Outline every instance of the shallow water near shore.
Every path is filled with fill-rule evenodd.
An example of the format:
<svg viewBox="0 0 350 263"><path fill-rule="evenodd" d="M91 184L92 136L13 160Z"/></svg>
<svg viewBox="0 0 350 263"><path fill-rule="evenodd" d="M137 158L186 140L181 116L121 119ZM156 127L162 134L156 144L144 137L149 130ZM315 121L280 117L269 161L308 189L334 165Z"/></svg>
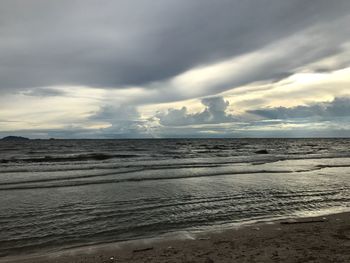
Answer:
<svg viewBox="0 0 350 263"><path fill-rule="evenodd" d="M186 231L197 231L247 222L294 216L309 216L349 210L350 192L350 139L174 139L170 140L34 140L22 142L0 142L0 256L13 255L95 244L154 237L171 232ZM266 150L265 154L259 154L259 150Z"/></svg>

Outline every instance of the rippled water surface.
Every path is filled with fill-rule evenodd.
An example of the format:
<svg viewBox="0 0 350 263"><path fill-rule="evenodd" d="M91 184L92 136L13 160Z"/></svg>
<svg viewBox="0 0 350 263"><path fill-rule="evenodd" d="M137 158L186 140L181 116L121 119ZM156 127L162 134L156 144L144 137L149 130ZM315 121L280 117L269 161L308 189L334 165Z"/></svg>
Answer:
<svg viewBox="0 0 350 263"><path fill-rule="evenodd" d="M34 140L22 142L0 141L0 256L70 247L82 245L149 237L180 230L202 230L210 227L250 221L334 211L348 210L350 206L350 139L179 139L175 140Z"/></svg>

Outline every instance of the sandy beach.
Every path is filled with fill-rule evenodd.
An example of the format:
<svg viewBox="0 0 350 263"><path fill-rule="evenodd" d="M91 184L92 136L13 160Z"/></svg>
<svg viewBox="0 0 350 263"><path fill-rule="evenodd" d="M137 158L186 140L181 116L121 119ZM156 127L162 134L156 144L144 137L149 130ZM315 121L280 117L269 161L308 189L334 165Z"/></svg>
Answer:
<svg viewBox="0 0 350 263"><path fill-rule="evenodd" d="M265 223L258 223L219 232L201 233L194 238L160 241L141 241L111 244L91 247L86 247L38 256L23 256L15 258L3 258L0 262L22 262L27 263L54 262L58 263L77 262L97 263L108 262L199 262L207 263L214 262L344 262L350 262L350 213L342 213L327 216L282 220Z"/></svg>

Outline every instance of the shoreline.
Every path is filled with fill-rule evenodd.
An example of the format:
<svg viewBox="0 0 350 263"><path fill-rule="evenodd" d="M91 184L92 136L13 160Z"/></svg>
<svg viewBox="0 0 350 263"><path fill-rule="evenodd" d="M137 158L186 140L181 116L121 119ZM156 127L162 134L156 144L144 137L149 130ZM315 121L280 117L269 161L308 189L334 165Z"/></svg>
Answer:
<svg viewBox="0 0 350 263"><path fill-rule="evenodd" d="M195 233L191 232L181 231L171 234L152 238L78 247L55 252L50 252L42 254L32 254L16 256L11 256L0 258L0 262L7 263L21 262L30 263L56 262L58 263L79 262L95 263L112 262L226 262L280 262L350 262L350 212L342 212L325 215L304 217L291 217L287 219L281 219L242 224L236 227L232 226Z"/></svg>

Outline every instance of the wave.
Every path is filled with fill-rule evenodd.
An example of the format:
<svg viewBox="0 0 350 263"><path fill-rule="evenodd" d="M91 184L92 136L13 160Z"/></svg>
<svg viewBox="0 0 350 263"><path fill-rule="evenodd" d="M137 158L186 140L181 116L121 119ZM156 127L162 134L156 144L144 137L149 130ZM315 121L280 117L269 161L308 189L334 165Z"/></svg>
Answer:
<svg viewBox="0 0 350 263"><path fill-rule="evenodd" d="M67 156L48 156L40 157L22 158L18 158L2 159L1 158L0 163L33 163L54 162L67 162L82 161L95 160L99 161L106 160L114 158L132 158L139 157L139 155L133 154L116 154L94 153L86 153L88 154L83 154Z"/></svg>
<svg viewBox="0 0 350 263"><path fill-rule="evenodd" d="M28 162L22 163L17 161L16 165L10 164L3 164L0 168L0 173L51 172L68 171L107 169L135 168L154 169L161 169L165 168L169 169L173 169L189 167L189 168L206 167L212 167L236 164L246 164L257 165L270 164L282 161L295 160L310 160L335 159L350 158L349 154L328 155L292 156L279 155L273 156L242 156L238 157L234 156L229 157L207 158L184 158L173 160L175 159L153 159L149 160L142 158L133 159L133 156L142 157L139 155L126 155L106 155L105 160L115 158L127 158L125 161L117 163L109 162L85 162L87 163L67 162L70 160L78 159L75 155L64 159L60 158L63 162L59 165L51 166L49 161L44 162L42 158L32 158L40 161L30 163ZM89 154L82 155L79 155L81 160L93 160L94 157ZM320 168L324 168L321 164ZM348 167L346 164L344 167Z"/></svg>
<svg viewBox="0 0 350 263"><path fill-rule="evenodd" d="M242 160L215 160L210 163L203 159L201 159L196 162L187 159L188 162L180 162L170 163L166 161L165 163L157 162L123 162L116 165L112 163L102 163L98 164L94 163L81 166L82 165L70 165L46 166L43 168L40 166L30 166L25 169L21 168L13 168L0 170L1 175L9 174L7 176L12 181L1 180L0 185L15 185L29 183L51 182L58 181L62 181L78 179L103 177L112 175L125 174L146 171L169 170L208 168L218 168L231 167L236 168L237 165L245 169L252 165L250 168L255 167L270 163L276 163L282 161L286 161L286 159L277 157L269 160L255 160L251 162L242 162ZM55 176L52 173L49 178L29 179L25 179L26 176L30 177L34 173L43 174L45 177L47 172L72 172L75 171L80 171L83 173L86 171L101 171L98 173L76 174L71 176L67 175ZM331 164L313 164L310 169L292 170L295 172L304 172L314 170L320 170L326 168L345 168L350 167L349 163L335 163ZM12 173L23 173L21 180L13 180L14 178L10 174ZM257 172L277 172L272 170L260 170ZM246 173L256 173L250 169L247 169ZM276 171L279 172L289 172L284 169ZM324 159L322 158L311 158L314 160ZM300 160L302 159L296 158L289 160ZM237 174L236 171L229 172L233 174ZM334 157L325 159L338 159ZM27 172L29 174L24 177Z"/></svg>
<svg viewBox="0 0 350 263"><path fill-rule="evenodd" d="M64 181L60 184L52 184L28 185L25 184L30 184L33 182L28 182L4 183L1 185L19 185L21 186L7 187L0 187L0 191L13 190L37 189L44 188L74 187L78 186L93 185L115 183L134 182L151 181L166 180L183 179L196 178L217 176L232 175L264 174L287 173L295 173L308 172L323 169L318 167L308 169L290 170L253 170L234 172L235 171L219 172L205 173L199 174L177 175L163 176L165 175L157 176L152 176L144 177L144 176L124 178L112 179L101 180L87 181L80 181L68 180ZM124 172L120 173L116 172L112 173L98 175L82 176L81 178L95 177L99 177L104 176L138 172L136 171L131 171L129 172ZM36 183L45 183L45 179L42 181L34 182ZM53 180L56 181L63 181L61 180ZM48 182L52 180L47 180Z"/></svg>
<svg viewBox="0 0 350 263"><path fill-rule="evenodd" d="M100 167L102 166L93 166L72 168L72 167L63 169L57 168L48 171L54 172L80 171L83 173L70 175L65 174L47 177L46 176L47 169L37 171L39 174L38 178L27 179L23 176L15 181L13 177L8 174L9 181L2 180L0 184L0 190L12 190L41 188L64 187L95 184L133 182L178 179L227 175L232 175L278 173L297 173L308 172L330 168L345 168L350 167L349 163L319 164L314 164L307 166L295 167L281 166L280 164L276 167L268 167L264 166L259 169L259 165L263 165L267 163L277 162L277 160L265 161L267 162L257 163L253 163L249 167L247 163L235 162L229 162L197 163L192 162L188 163L167 163L155 165L150 163L115 165ZM169 175L150 175L144 174L154 171L161 171L178 170L185 169L185 175L183 172L173 173ZM202 168L221 168L226 169L223 171L209 169L204 171L195 172L193 169L200 169ZM104 180L100 178L111 176L119 176L123 177L132 174L126 178L116 178ZM97 173L84 173L88 170L101 171ZM32 170L24 171L24 176L28 171L29 177L34 171ZM16 172L23 172L20 169ZM11 172L5 171L5 174ZM41 186L36 184L42 184Z"/></svg>

